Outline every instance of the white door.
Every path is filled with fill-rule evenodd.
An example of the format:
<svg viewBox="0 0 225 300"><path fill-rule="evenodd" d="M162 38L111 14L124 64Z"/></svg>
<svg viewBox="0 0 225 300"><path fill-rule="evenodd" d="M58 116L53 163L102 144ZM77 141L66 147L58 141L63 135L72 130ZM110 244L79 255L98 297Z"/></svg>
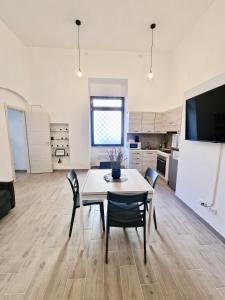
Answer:
<svg viewBox="0 0 225 300"><path fill-rule="evenodd" d="M27 112L26 115L26 123L27 129L28 147L29 151L30 167L31 173L37 173L52 172L52 159L51 155L50 136L50 130L49 117L48 113L38 112Z"/></svg>

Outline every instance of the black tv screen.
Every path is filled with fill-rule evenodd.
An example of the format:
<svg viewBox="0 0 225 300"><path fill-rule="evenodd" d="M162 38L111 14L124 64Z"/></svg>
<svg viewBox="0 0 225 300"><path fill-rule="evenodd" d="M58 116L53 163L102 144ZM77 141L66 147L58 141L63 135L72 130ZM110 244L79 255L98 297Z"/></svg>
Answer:
<svg viewBox="0 0 225 300"><path fill-rule="evenodd" d="M186 140L204 141L217 142L225 143L225 85L223 85L214 89L201 94L190 99L186 100Z"/></svg>

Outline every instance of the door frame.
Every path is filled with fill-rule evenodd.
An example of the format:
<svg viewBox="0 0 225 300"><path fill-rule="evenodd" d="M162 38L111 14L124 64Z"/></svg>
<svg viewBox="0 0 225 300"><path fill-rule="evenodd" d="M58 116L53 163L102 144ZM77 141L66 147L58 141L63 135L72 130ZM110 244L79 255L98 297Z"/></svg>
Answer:
<svg viewBox="0 0 225 300"><path fill-rule="evenodd" d="M30 167L30 160L28 143L27 132L26 118L25 115L26 111L20 107L12 105L5 104L5 111L7 123L8 136L10 147L11 162L13 173L13 177L16 182L15 168L14 167L13 160L13 156L12 147L10 141L9 122L8 113L8 109L10 109L18 111L22 113L23 115L23 119L22 124L23 122L24 136L25 153L26 159L27 169L27 173L30 173L31 168Z"/></svg>

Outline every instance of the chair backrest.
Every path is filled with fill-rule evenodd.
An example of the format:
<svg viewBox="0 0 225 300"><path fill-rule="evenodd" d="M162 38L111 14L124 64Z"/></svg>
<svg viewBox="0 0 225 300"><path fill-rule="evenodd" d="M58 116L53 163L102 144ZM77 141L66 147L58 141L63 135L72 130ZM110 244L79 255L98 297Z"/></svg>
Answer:
<svg viewBox="0 0 225 300"><path fill-rule="evenodd" d="M137 222L141 221L145 224L148 192L141 193L135 194L125 194L108 192L107 196L108 204L107 217L110 223L110 219L119 224L122 226L127 223L130 227L133 222L133 226L135 226Z"/></svg>
<svg viewBox="0 0 225 300"><path fill-rule="evenodd" d="M154 170L150 168L147 168L146 172L145 173L145 178L154 189L156 182L158 178L158 173Z"/></svg>
<svg viewBox="0 0 225 300"><path fill-rule="evenodd" d="M73 194L73 200L76 201L77 201L77 198L79 194L79 184L77 176L75 170L70 170L67 174L67 176L66 176L70 184Z"/></svg>
<svg viewBox="0 0 225 300"><path fill-rule="evenodd" d="M111 162L109 161L101 161L100 164L100 169L111 169Z"/></svg>

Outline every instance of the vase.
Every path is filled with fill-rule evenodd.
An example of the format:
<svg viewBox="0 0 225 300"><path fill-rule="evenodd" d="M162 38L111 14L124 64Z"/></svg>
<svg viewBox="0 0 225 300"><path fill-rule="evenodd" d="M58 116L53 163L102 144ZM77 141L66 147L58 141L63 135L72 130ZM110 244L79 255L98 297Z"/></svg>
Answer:
<svg viewBox="0 0 225 300"><path fill-rule="evenodd" d="M112 178L115 179L119 179L121 176L121 167L120 162L114 161L116 162L112 162L111 164L112 170Z"/></svg>

